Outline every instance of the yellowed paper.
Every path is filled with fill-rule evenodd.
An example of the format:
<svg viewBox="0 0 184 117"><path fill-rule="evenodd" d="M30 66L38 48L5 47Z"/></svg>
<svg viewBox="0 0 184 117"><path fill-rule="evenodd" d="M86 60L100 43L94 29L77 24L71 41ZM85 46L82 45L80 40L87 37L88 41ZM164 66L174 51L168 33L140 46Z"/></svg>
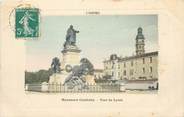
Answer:
<svg viewBox="0 0 184 117"><path fill-rule="evenodd" d="M100 1L96 0L84 0L66 1L62 0L52 1L47 0L15 1L8 0L6 1L1 1L1 17L0 47L0 117L31 117L33 116L38 117L42 116L47 117L53 116L64 117L81 117L85 116L102 117L145 117L149 116L154 117L184 117L184 104L183 100L184 96L184 87L183 83L184 69L184 49L183 45L184 19L183 11L184 11L184 0L169 1L169 0L152 1L142 0L137 1L133 0L104 0ZM158 73L159 89L157 93L80 93L43 93L33 92L29 93L25 91L25 74L27 59L27 53L26 39L16 39L14 27L15 22L14 17L15 19L14 9L24 4L32 6L40 9L40 37L36 40L31 40L31 42L38 41L38 42L44 39L43 34L43 29L44 23L42 17L47 16L53 17L60 16L94 16L117 15L158 15L158 46L157 51L159 52L158 59ZM80 99L80 101L63 101L63 99ZM111 99L115 101L102 101ZM66 38L64 33L62 38ZM81 36L82 32L78 32ZM87 99L88 101L81 101ZM76 38L78 39L78 33ZM60 49L55 51L61 51ZM82 52L85 51L83 48Z"/></svg>

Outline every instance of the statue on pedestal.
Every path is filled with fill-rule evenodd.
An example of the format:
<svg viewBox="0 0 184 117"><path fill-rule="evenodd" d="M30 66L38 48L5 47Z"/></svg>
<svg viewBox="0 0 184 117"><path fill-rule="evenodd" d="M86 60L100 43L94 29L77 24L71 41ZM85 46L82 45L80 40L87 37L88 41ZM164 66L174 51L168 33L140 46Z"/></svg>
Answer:
<svg viewBox="0 0 184 117"><path fill-rule="evenodd" d="M76 46L76 33L79 33L79 31L78 31L74 29L73 30L73 25L70 25L70 26L67 31L66 38L66 40L64 44L64 48L66 48L68 46Z"/></svg>
<svg viewBox="0 0 184 117"><path fill-rule="evenodd" d="M49 83L54 84L56 84L57 85L51 85L50 88L51 91L57 91L58 87L57 89L58 84L61 84L68 89L74 90L76 89L80 90L85 89L85 90L90 88L88 86L87 84L89 83L89 79L92 79L94 74L94 68L91 62L86 58L80 59L80 55L79 55L81 51L77 46L76 43L76 33L79 33L79 31L75 30L71 24L67 31L65 43L63 45L64 47L62 51L62 65L60 63L58 58L57 57L53 58L51 66L53 72L54 72L52 76L50 76ZM59 66L61 65L61 67Z"/></svg>

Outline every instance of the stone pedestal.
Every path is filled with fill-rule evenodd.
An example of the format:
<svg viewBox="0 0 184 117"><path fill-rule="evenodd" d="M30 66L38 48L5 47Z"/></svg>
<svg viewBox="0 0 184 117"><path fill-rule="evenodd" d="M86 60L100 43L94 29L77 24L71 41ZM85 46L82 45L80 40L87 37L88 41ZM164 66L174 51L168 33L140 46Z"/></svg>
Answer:
<svg viewBox="0 0 184 117"><path fill-rule="evenodd" d="M63 85L65 81L65 80L69 75L70 74L67 70L66 72L66 67L67 65L71 67L72 68L74 67L72 66L79 65L80 63L80 54L81 50L79 50L77 46L71 45L66 47L62 50L61 68L61 71L62 69L61 73L55 73L51 76L50 76L49 80L49 84L58 84L56 85L60 84Z"/></svg>
<svg viewBox="0 0 184 117"><path fill-rule="evenodd" d="M68 47L63 49L62 54L62 58L61 62L62 60L61 69L64 70L66 69L64 68L68 65L70 65L73 69L73 66L81 64L80 63L80 54L81 50L79 50L77 46L70 46Z"/></svg>
<svg viewBox="0 0 184 117"><path fill-rule="evenodd" d="M64 82L66 78L69 74L67 72L64 72L60 73L54 73L54 74L50 76L49 80L49 84L55 84L53 83L57 84L55 83L60 84L64 84Z"/></svg>
<svg viewBox="0 0 184 117"><path fill-rule="evenodd" d="M61 72L63 73L55 73L49 77L49 91L51 92L55 92L60 91L60 90L62 87L64 83L66 78L68 77L69 73L65 72Z"/></svg>

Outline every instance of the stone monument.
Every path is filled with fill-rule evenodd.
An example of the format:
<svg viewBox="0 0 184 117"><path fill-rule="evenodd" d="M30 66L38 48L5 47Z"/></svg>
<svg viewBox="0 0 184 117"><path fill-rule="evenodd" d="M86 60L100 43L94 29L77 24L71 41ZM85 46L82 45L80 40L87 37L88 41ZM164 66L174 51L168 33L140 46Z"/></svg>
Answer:
<svg viewBox="0 0 184 117"><path fill-rule="evenodd" d="M55 58L53 60L51 65L51 69L53 67L54 74L51 77L50 75L49 83L56 84L54 83L60 84L64 84L65 79L69 74L69 73L71 70L75 65L79 65L80 61L80 55L79 55L81 51L77 46L76 43L76 33L79 33L79 31L76 31L71 24L67 31L65 43L64 43L63 47L61 60L60 60L62 64L60 66L60 62L58 67L58 64L57 66L54 64L60 61ZM54 68L55 67L57 68ZM56 70L58 71L55 71Z"/></svg>
<svg viewBox="0 0 184 117"><path fill-rule="evenodd" d="M53 58L51 66L53 73L50 77L49 82L49 84L52 84L49 88L50 91L56 91L61 88L57 87L60 86L65 86L69 89L75 88L77 87L79 89L83 88L87 88L87 85L85 84L92 83L90 82L94 83L94 78L93 73L94 71L93 66L90 61L86 58L80 59L80 54L81 50L77 47L76 42L76 33L79 33L79 31L75 30L71 24L67 31L65 43L63 45L63 50L61 51L62 55L61 60L60 60L57 58ZM61 64L60 62L61 61Z"/></svg>

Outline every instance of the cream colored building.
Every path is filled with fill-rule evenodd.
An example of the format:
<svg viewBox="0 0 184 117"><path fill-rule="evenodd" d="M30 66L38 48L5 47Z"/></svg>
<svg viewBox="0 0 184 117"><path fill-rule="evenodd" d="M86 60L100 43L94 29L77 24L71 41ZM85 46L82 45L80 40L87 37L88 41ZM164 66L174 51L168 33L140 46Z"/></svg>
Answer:
<svg viewBox="0 0 184 117"><path fill-rule="evenodd" d="M117 56L116 54L112 54L109 59L104 61L104 75L110 75L114 80L125 79L133 80L142 79L142 80L147 79L158 79L158 53L157 51L153 52L145 53L145 49L144 48L145 44L144 41L145 39L143 34L142 33L142 27L141 29L139 26L138 31L136 38L136 45L135 43L136 51L136 55L122 58Z"/></svg>

